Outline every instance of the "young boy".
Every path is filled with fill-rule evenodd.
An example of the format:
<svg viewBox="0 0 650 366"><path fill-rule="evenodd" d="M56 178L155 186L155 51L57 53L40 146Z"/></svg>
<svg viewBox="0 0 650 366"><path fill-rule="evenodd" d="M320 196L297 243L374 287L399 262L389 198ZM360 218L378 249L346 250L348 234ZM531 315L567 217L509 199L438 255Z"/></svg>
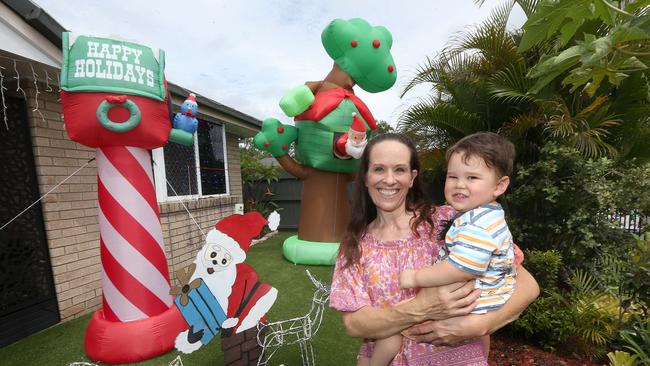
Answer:
<svg viewBox="0 0 650 366"><path fill-rule="evenodd" d="M417 270L408 269L401 272L399 281L402 288L429 287L476 279L476 288L482 289L476 308L471 312L480 314L500 308L510 297L514 290L516 273L514 263L514 250L511 235L504 218L504 211L496 200L508 187L515 153L514 146L504 138L494 133L475 133L462 139L447 151L446 156L448 167L444 191L446 200L458 213L445 237L446 249L445 257L433 266ZM394 336L376 342L370 365L388 364L399 350L402 341L401 336ZM483 338L486 355L489 348L489 336Z"/></svg>

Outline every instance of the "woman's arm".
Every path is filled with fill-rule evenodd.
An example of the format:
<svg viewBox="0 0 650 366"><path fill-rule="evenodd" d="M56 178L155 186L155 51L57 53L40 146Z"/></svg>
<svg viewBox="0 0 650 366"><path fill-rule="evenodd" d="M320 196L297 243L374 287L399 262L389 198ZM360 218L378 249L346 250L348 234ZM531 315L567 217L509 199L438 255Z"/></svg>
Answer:
<svg viewBox="0 0 650 366"><path fill-rule="evenodd" d="M517 286L512 296L499 310L483 314L473 314L461 317L422 323L407 330L404 335L419 342L431 343L435 345L448 345L492 333L518 318L528 305L539 296L539 286L530 273L522 267L517 267Z"/></svg>
<svg viewBox="0 0 650 366"><path fill-rule="evenodd" d="M353 337L376 338L385 338L398 333L414 324L420 323L426 320L435 319L444 319L468 314L476 306L475 302L479 295L479 291L474 291L474 281L463 283L457 283L438 287L422 289L415 298L387 308L381 308L367 306L353 312L342 312L342 318L348 334Z"/></svg>

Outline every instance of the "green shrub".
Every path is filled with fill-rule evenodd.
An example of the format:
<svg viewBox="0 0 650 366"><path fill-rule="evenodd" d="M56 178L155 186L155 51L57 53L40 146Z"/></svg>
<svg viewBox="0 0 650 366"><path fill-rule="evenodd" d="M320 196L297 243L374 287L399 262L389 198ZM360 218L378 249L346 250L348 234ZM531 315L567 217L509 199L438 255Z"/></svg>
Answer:
<svg viewBox="0 0 650 366"><path fill-rule="evenodd" d="M569 344L573 352L594 359L604 356L609 345L618 335L620 308L620 299L602 290L598 280L585 271L578 269L572 272L570 280L571 291L565 298L566 306L571 307L574 315L575 335L571 337Z"/></svg>
<svg viewBox="0 0 650 366"><path fill-rule="evenodd" d="M535 342L543 348L550 351L554 351L557 347L565 342L571 335L575 334L574 318L573 309L566 306L561 294L553 291L545 291L543 295L530 305L526 311L514 322L510 326L511 331L526 338Z"/></svg>
<svg viewBox="0 0 650 366"><path fill-rule="evenodd" d="M272 200L274 194L271 188L271 181L277 181L281 170L278 166L270 164L263 164L261 160L270 155L255 148L252 143L252 139L245 139L240 146L240 158L241 172L243 184L244 202L244 208L245 212L257 211L265 217L275 210L279 210L279 206ZM265 227L260 235L266 234L267 228Z"/></svg>
<svg viewBox="0 0 650 366"><path fill-rule="evenodd" d="M525 267L535 278L541 288L549 290L557 289L558 279L558 274L562 265L562 255L556 250L549 250L545 251L537 250L530 250L525 252Z"/></svg>
<svg viewBox="0 0 650 366"><path fill-rule="evenodd" d="M635 325L632 329L621 332L621 336L626 344L624 348L632 352L637 359L640 365L650 365L650 322L646 318L645 322L645 326L641 325Z"/></svg>
<svg viewBox="0 0 650 366"><path fill-rule="evenodd" d="M647 213L648 205L647 193L650 189L650 181L647 168L621 164L606 158L587 160L575 149L548 144L542 149L539 161L519 168L513 182L511 192L506 195L506 204L509 211L508 222L514 238L524 248L542 250L554 249L561 253L565 264L595 270L594 258L604 251L618 251L620 256L625 254L619 243L628 242L631 236L609 220L608 216L618 212L636 210Z"/></svg>
<svg viewBox="0 0 650 366"><path fill-rule="evenodd" d="M509 328L517 335L521 335L535 342L547 350L554 351L558 349L575 354L592 358L599 358L603 356L611 342L617 337L620 303L619 299L603 291L598 281L584 270L574 270L570 277L567 290L557 290L550 285L546 287L542 286L543 293ZM553 258L550 262L552 267L559 268L558 254L539 252L533 255L533 262L541 263L543 259ZM544 273L543 268L539 267L538 272Z"/></svg>
<svg viewBox="0 0 650 366"><path fill-rule="evenodd" d="M627 265L623 276L624 280L621 286L622 292L628 296L630 303L639 303L642 309L643 318L647 319L649 314L650 300L650 237L646 234L645 236L635 237L634 243L629 254L629 259L625 262Z"/></svg>

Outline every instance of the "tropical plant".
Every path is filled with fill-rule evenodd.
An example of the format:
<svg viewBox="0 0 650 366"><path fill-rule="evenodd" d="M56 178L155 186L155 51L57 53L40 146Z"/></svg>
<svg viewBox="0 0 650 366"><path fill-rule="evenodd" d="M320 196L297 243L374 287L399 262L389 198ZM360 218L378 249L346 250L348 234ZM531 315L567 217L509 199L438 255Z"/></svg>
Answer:
<svg viewBox="0 0 650 366"><path fill-rule="evenodd" d="M561 113L561 136L573 141L574 146L589 156L618 155L625 157L638 157L645 160L650 159L650 150L646 142L650 135L648 85L650 54L650 9L648 0L543 0L536 5L523 27L524 31L519 47L520 52L543 48L544 53L526 75L533 80L534 85L528 89L528 94L536 95L546 90L556 90L560 87L566 87L572 95L579 96L584 105L600 107L598 109L588 107L582 111L596 112L592 118L577 110L573 113Z"/></svg>
<svg viewBox="0 0 650 366"><path fill-rule="evenodd" d="M607 356L610 361L609 366L635 366L637 363L637 355L630 355L629 353L622 351L614 351L608 353Z"/></svg>
<svg viewBox="0 0 650 366"><path fill-rule="evenodd" d="M618 299L608 294L599 287L598 280L583 270L577 269L572 274L569 283L572 289L566 305L574 308L575 335L571 337L570 342L576 351L592 358L597 358L605 354L607 347L618 335L618 319L620 303Z"/></svg>
<svg viewBox="0 0 650 366"><path fill-rule="evenodd" d="M394 129L390 124L383 120L378 120L377 123L377 128L374 130L372 130L372 137L385 133L394 132Z"/></svg>
<svg viewBox="0 0 650 366"><path fill-rule="evenodd" d="M629 330L622 331L621 336L626 343L627 344L623 347L633 353L640 365L650 365L650 322L646 318L645 322L645 326L636 326Z"/></svg>
<svg viewBox="0 0 650 366"><path fill-rule="evenodd" d="M269 156L268 154L256 149L252 144L252 139L246 139L240 145L240 158L242 179L244 187L244 210L247 212L256 211L266 217L272 212L279 209L278 205L272 201L274 194L271 188L271 183L278 180L281 169L276 165L263 163L263 159Z"/></svg>
<svg viewBox="0 0 650 366"><path fill-rule="evenodd" d="M511 331L534 341L543 348L552 351L559 349L590 358L598 358L604 355L607 348L618 335L618 300L602 289L599 281L585 271L578 269L571 272L567 289L543 288L543 293L510 327Z"/></svg>
<svg viewBox="0 0 650 366"><path fill-rule="evenodd" d="M514 104L512 99L493 97L491 80L492 76L504 70L527 70L527 62L525 56L517 52L518 33L507 31L506 26L514 2L509 2L498 6L484 23L455 35L444 49L434 58L429 58L418 68L410 81L404 86L402 97L416 86L425 85L431 87L431 94L409 108L400 116L399 129L413 137L423 155L423 164L429 168L440 168L444 166L444 152L447 147L466 135L480 131L498 131L509 121L522 114L522 110L529 108L527 99L518 104Z"/></svg>
<svg viewBox="0 0 650 366"><path fill-rule="evenodd" d="M406 110L400 118L399 128L416 139L426 168L444 170L444 150L460 138L477 131L493 131L505 135L516 145L519 163L536 162L541 147L551 140L575 148L588 158L602 157L650 159L650 145L645 143L650 136L650 103L647 72L639 64L646 58L630 53L643 53L650 23L647 9L639 5L645 1L621 1L618 5L627 9L619 11L607 0L532 0L524 1L510 0L497 7L484 23L454 36L436 58L427 58L404 88L403 95L419 84L431 86L431 94ZM506 28L508 17L515 4L522 8L529 19L521 30L508 32ZM605 36L624 41L618 49L614 42L610 56L603 55L603 49L590 35ZM602 72L585 83L577 84L579 75L596 73L588 60L599 64L609 60ZM606 82L607 76L626 77L613 83ZM636 38L641 44L632 46ZM625 10L633 11L623 17ZM485 1L475 1L480 5Z"/></svg>
<svg viewBox="0 0 650 366"><path fill-rule="evenodd" d="M280 172L280 168L274 164L264 164L262 160L270 157L270 155L255 148L252 143L252 139L244 139L240 144L240 160L242 180L245 183L260 181L265 181L269 183L278 179Z"/></svg>
<svg viewBox="0 0 650 366"><path fill-rule="evenodd" d="M636 206L624 206L625 202L633 205L632 198L645 196L649 179L638 179L639 188L621 184L632 174L636 174L637 169L627 169L606 158L587 160L575 149L550 143L541 150L539 161L518 169L510 191L505 197L509 211L508 223L514 237L521 246L527 249L547 250L554 249L561 253L565 264L569 263L580 268L596 270L595 260L602 251L616 253L619 257L625 254L626 247L622 244L631 242L631 235L614 225L609 217L620 210L633 210Z"/></svg>
<svg viewBox="0 0 650 366"><path fill-rule="evenodd" d="M624 252L603 253L598 261L599 275L608 292L619 299L619 329L630 325L640 324L643 319L647 319L650 302L650 242L644 240L644 236L633 235L633 239L628 243L621 243Z"/></svg>

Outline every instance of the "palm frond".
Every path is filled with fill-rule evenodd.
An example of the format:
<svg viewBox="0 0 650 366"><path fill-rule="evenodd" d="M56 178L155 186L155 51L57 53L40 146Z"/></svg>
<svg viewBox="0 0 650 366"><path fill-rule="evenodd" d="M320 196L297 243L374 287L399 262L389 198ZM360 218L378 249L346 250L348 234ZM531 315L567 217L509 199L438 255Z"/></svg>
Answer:
<svg viewBox="0 0 650 366"><path fill-rule="evenodd" d="M444 49L438 56L435 61L427 57L426 61L421 65L417 67L412 78L407 82L402 91L400 97L404 97L407 92L417 86L423 84L430 84L431 88L444 92L445 86L450 85L460 78L466 78L471 76L472 70L475 70L481 61L476 55L466 54L450 54Z"/></svg>
<svg viewBox="0 0 650 366"><path fill-rule="evenodd" d="M428 140L427 145L431 148L447 147L451 141L454 141L464 136L480 130L480 118L474 114L458 109L455 105L430 98L413 106L401 114L398 129L403 132L414 132L420 135L423 139Z"/></svg>
<svg viewBox="0 0 650 366"><path fill-rule="evenodd" d="M499 129L498 133L508 137L515 138L521 138L527 134L531 130L540 126L544 124L542 117L535 113L528 113L524 114L518 115L508 121Z"/></svg>
<svg viewBox="0 0 650 366"><path fill-rule="evenodd" d="M517 43L514 36L515 34L507 31L506 28L508 18L513 6L513 2L509 1L495 8L488 19L484 22L476 26L471 27L452 36L447 48L449 53L453 55L460 53L476 53L480 54L483 60L484 74L490 74L495 67L488 68L487 66L498 66L524 60L517 50Z"/></svg>
<svg viewBox="0 0 650 366"><path fill-rule="evenodd" d="M530 17L537 7L537 6L540 1L538 0L514 0L514 2L518 4L524 12L527 18Z"/></svg>
<svg viewBox="0 0 650 366"><path fill-rule="evenodd" d="M523 63L516 63L507 66L496 73L488 79L488 91L491 97L502 102L510 104L531 103L535 103L539 100L533 95L528 93L532 85L532 81L525 76L527 72L526 67Z"/></svg>
<svg viewBox="0 0 650 366"><path fill-rule="evenodd" d="M555 101L555 110L550 117L545 128L546 132L552 137L560 140L579 150L586 158L595 158L603 156L616 157L618 153L618 149L606 141L608 136L611 134L612 128L621 124L622 120L615 115L608 113L608 106L602 105L608 97L601 97L595 99L590 105L585 108L579 110L573 115L570 108L562 101Z"/></svg>

